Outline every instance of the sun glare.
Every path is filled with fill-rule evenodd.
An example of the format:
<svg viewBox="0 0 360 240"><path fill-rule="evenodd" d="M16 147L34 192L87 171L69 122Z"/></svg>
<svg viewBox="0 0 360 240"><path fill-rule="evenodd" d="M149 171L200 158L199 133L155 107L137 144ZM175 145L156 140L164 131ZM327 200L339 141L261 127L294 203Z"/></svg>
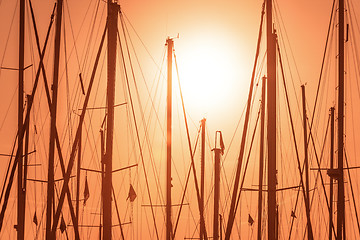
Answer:
<svg viewBox="0 0 360 240"><path fill-rule="evenodd" d="M245 93L244 89L244 77L242 76L244 73L239 66L243 65L239 59L239 54L232 49L226 41L216 40L207 40L197 43L192 43L189 47L181 49L178 54L179 70L182 89L185 101L190 109L201 115L206 116L217 109L222 108L230 104L234 99L234 94Z"/></svg>

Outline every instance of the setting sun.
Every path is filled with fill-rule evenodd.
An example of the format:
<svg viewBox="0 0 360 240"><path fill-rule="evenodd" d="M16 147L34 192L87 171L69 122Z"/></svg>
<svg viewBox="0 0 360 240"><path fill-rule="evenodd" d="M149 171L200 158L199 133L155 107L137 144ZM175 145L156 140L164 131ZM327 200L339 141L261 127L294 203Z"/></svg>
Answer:
<svg viewBox="0 0 360 240"><path fill-rule="evenodd" d="M360 197L360 147L360 107L360 4L360 0L314 1L260 0L250 1L226 0L171 1L117 0L58 0L42 1L20 0L0 0L0 161L0 239L102 239L143 240L208 239L263 239L267 240L298 239L360 239Z"/></svg>
<svg viewBox="0 0 360 240"><path fill-rule="evenodd" d="M204 36L197 41L190 43L182 44L182 41L186 42L186 39L179 39L176 43L179 47L175 47L180 75L180 80L185 102L194 111L205 116L213 109L218 109L230 104L235 99L233 95L237 92L246 96L249 79L247 79L249 72L241 68L244 64L241 58L234 52L234 48L229 40L208 34L210 36Z"/></svg>

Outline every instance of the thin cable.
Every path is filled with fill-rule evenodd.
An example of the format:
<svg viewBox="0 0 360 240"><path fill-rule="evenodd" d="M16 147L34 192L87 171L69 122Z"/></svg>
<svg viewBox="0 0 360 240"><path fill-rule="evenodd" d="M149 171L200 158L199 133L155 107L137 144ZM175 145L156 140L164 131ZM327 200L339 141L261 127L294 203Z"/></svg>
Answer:
<svg viewBox="0 0 360 240"><path fill-rule="evenodd" d="M130 104L132 111L132 115L133 115L136 132L138 145L140 152L141 159L143 166L144 173L146 184L149 200L150 202L152 215L153 219L153 223L155 228L157 239L159 239L159 236L155 219L155 215L153 207L152 200L150 193L150 188L149 186L147 174L145 169L146 167L145 166L142 149L136 120L135 112L133 104L132 97L130 89L129 81L128 76L126 69L124 54L122 49L121 42L119 42L120 46L120 51L122 56L125 74L125 78L127 83L128 92L130 100Z"/></svg>
<svg viewBox="0 0 360 240"><path fill-rule="evenodd" d="M185 108L182 91L181 88L180 80L178 77L179 90L181 99L182 107L184 118L186 129L187 136L191 161L194 178L195 185L197 197L197 200L199 209L201 208L200 203L200 198L201 200L200 193L200 192L197 179L195 166L194 161L193 151L192 150L190 137ZM204 226L204 238L207 239L207 233L206 226ZM176 65L177 65L175 52L174 54L174 58ZM205 220L203 219L202 220L205 224ZM199 216L202 218L205 216Z"/></svg>

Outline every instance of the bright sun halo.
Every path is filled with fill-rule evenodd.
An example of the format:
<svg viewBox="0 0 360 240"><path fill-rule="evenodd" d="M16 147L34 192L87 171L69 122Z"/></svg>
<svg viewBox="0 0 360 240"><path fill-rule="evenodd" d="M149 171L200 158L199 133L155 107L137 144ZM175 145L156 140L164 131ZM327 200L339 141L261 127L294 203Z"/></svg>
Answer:
<svg viewBox="0 0 360 240"><path fill-rule="evenodd" d="M198 44L193 44L188 48L180 50L183 52L177 54L178 56L180 77L182 89L185 101L192 110L206 117L209 114L219 108L222 108L227 105L232 101L237 88L239 88L239 64L236 60L235 54L232 50L229 45L224 43L224 42L212 40L212 41L207 40Z"/></svg>

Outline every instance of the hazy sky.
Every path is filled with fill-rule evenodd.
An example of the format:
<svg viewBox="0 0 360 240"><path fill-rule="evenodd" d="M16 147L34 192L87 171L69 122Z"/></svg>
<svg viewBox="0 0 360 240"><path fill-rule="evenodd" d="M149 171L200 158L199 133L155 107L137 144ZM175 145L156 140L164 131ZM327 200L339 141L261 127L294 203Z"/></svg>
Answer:
<svg viewBox="0 0 360 240"><path fill-rule="evenodd" d="M150 1L138 0L119 1L130 37L141 67L135 66L135 73L141 80L143 75L151 90L151 95L155 95L155 86L159 78L159 93L152 103L160 108L157 118L164 121L164 77L167 71L163 60L166 37L173 37L181 84L190 124L190 135L194 144L199 122L203 117L207 117L207 158L211 164L211 149L214 145L215 130L222 130L226 146L229 150L223 172L229 174L226 180L231 188L235 160L239 152L242 124L236 129L245 106L253 66L260 21L262 0L193 0ZM286 47L282 54L291 65L286 67L286 75L293 77L289 80L290 96L294 105L295 124L301 127L301 116L296 102L300 103L300 85L307 84L308 109L312 109L319 75L333 0L303 1L275 0L275 23L281 47ZM66 51L61 51L61 76L58 126L64 146L64 155L68 157L75 126L68 130L70 123L76 123L83 99L79 89L78 73L82 72L87 86L106 15L105 2L100 0L83 0L71 1L65 0L64 12ZM17 124L17 72L1 69L0 74L0 152L9 154L15 137ZM122 211L125 223L133 213L135 219L143 217L127 236L139 239L154 235L150 210L142 208L140 204L149 204L143 177L143 166L114 179L122 182L116 190L119 195L126 196L130 182L134 185L142 202L136 203L134 213L131 205L123 199ZM0 0L0 62L2 67L17 68L18 40L18 1ZM150 181L155 186L158 180L161 185L161 190L152 188L153 195L162 190L163 195L154 197L156 203L163 203L164 189L164 152L165 147L160 127L156 126L156 118L152 114L145 87L139 87L146 118L151 119L148 128L153 142L158 143L153 151L154 163L149 161L150 153L146 152L145 166L149 169L156 165L159 179ZM35 105L36 111L32 117L38 120L37 131L45 137L32 136L37 148L37 161L43 164L42 170L38 170L37 177L45 179L47 162L49 118L44 90L41 82L38 98ZM88 113L84 149L88 168L98 168L100 143L99 130L105 112ZM141 164L136 143L127 142L134 134L120 121L117 125L119 132L115 134L115 156L121 158L123 152L134 159L116 163L115 167L122 167L135 162ZM32 27L30 12L27 2L26 13L26 36L25 65L34 64L26 73L25 93L30 94L35 74L38 58ZM355 150L351 156L356 157L357 150L354 141L359 112L352 111L359 101L359 96L352 100L352 91L358 89L352 79L348 86L348 113L354 120L347 121L349 149ZM187 141L176 140L174 165L178 164L173 187L183 187L185 174L189 163L177 159L188 159ZM36 17L42 47L54 2L32 0ZM194 231L198 214L193 186L186 201L191 202L188 213L182 214L188 223L180 226L182 236L189 237ZM177 82L176 72L174 66L174 126L175 138L187 138L183 126ZM239 215L237 231L244 230L248 239L256 237L247 224L247 216L254 213L255 205L250 202L256 200L255 195L246 197L240 208L250 210ZM333 95L335 86L330 86L326 96L326 88L322 90L323 117L318 122L318 126L323 132L329 107L334 105ZM279 167L279 172L289 170L289 174L279 176L280 187L298 182L297 178L291 178L292 171L296 174L296 164L289 161ZM287 128L279 137L284 144L282 158L293 161L294 153L288 150L291 138ZM105 84L99 84L90 105L94 107L105 106ZM48 82L52 79L53 44L54 34L52 30L49 45L49 52L44 61L48 70ZM83 220L97 210L100 201L98 197L88 203ZM92 197L99 191L98 176L88 173ZM127 100L125 85L118 83L116 104ZM212 199L212 166L208 166L206 195ZM360 20L360 1L349 0L354 8L353 12ZM8 158L0 158L0 178L2 182ZM46 195L39 185L36 192L31 191L30 204L35 202L34 196ZM164 235L162 212L161 208L157 210L160 231ZM106 68L103 64L97 78L106 80ZM280 198L281 204L294 203L294 191L291 198ZM228 202L226 184L223 183L223 202ZM182 191L175 190L174 201L178 204ZM336 62L334 46L328 61ZM259 103L254 101L253 121L258 110ZM14 237L13 228L0 236ZM285 238L288 225L284 223L281 236ZM15 206L12 200L10 218L14 218ZM68 69L64 67L64 54L68 57ZM286 117L284 105L278 119ZM298 142L302 141L301 130L297 130ZM317 138L320 147L323 136L322 132ZM264 57L264 40L259 61ZM206 225L212 226L210 212ZM337 74L336 70L330 68L326 73ZM94 232L86 232L86 237L94 237ZM251 181L258 176L252 169ZM226 211L229 203L223 203L222 210ZM129 113L124 110L118 110L117 115ZM43 205L36 207L39 216ZM252 163L250 168L256 170L257 164ZM212 211L211 199L207 211ZM33 212L29 211L30 226ZM266 66L258 73L264 75ZM354 23L353 27L358 31L360 27ZM142 138L142 144L147 147L147 142ZM29 230L29 236L34 235L34 230ZM355 36L350 36L349 51L351 42ZM145 231L139 234L136 227ZM56 177L61 178L59 168ZM259 90L255 101L259 100ZM351 66L349 57L347 67ZM125 134L119 131L124 128ZM76 103L68 103L69 99ZM165 122L161 127L165 130ZM8 228L14 224L9 222ZM335 36L332 45L336 42Z"/></svg>

